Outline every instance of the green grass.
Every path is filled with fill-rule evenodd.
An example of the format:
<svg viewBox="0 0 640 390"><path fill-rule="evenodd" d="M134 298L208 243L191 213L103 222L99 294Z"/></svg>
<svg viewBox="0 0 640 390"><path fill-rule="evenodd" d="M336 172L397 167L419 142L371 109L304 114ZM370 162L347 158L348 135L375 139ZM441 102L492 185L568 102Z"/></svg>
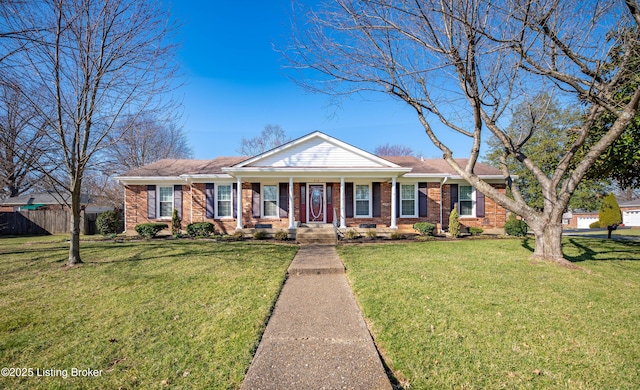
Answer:
<svg viewBox="0 0 640 390"><path fill-rule="evenodd" d="M402 386L419 389L460 388L470 389L501 388L636 389L640 379L640 243L569 237L565 241L565 254L584 270L570 270L550 263L530 261L532 240L470 240L338 247L339 253L346 265L348 277L385 360Z"/></svg>
<svg viewBox="0 0 640 390"><path fill-rule="evenodd" d="M81 249L85 264L71 268L65 267L69 244L59 237L45 237L0 239L0 367L23 367L44 370L66 370L70 377L72 368L103 370L99 378L25 377L0 377L0 388L24 389L81 388L237 388L242 381L286 274L286 270L297 250L294 246L259 243L222 243L186 240L161 240L122 242L82 242Z"/></svg>

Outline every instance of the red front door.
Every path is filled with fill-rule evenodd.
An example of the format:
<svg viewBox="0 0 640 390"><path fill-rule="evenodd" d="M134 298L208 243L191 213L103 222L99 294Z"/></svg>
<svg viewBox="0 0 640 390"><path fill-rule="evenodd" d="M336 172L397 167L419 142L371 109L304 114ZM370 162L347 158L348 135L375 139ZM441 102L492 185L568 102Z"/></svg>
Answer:
<svg viewBox="0 0 640 390"><path fill-rule="evenodd" d="M324 197L324 186L320 185L310 184L308 188L308 222L325 222Z"/></svg>

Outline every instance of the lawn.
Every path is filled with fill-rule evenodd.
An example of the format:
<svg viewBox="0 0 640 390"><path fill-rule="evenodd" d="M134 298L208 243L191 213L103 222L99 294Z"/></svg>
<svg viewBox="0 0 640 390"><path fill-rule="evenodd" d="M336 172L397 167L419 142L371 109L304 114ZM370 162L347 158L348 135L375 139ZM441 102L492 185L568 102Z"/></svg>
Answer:
<svg viewBox="0 0 640 390"><path fill-rule="evenodd" d="M162 240L119 242L82 242L81 249L85 264L70 269L64 266L69 244L60 236L0 240L0 362L2 367L31 368L26 377L0 377L0 388L25 389L82 388L235 388L239 386L249 365L285 277L286 270L297 250L295 246L259 243L223 243L187 240ZM73 377L73 368L99 370L99 377Z"/></svg>
<svg viewBox="0 0 640 390"><path fill-rule="evenodd" d="M549 263L530 261L532 240L509 239L442 241L379 245L346 245L337 248L347 268L347 274L380 350L400 385L406 388L457 388L474 389L499 388L636 389L640 380L640 242L614 241L570 237L565 239L565 255L583 269L572 270Z"/></svg>

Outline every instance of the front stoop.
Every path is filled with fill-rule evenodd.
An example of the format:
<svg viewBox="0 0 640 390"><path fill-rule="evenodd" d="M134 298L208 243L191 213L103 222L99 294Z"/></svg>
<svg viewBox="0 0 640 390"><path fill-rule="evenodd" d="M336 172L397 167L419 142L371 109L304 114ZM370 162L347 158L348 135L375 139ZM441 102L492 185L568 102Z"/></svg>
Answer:
<svg viewBox="0 0 640 390"><path fill-rule="evenodd" d="M296 241L300 244L321 244L332 245L337 243L337 235L334 227L330 224L321 224L317 225L303 225L299 227L296 232Z"/></svg>

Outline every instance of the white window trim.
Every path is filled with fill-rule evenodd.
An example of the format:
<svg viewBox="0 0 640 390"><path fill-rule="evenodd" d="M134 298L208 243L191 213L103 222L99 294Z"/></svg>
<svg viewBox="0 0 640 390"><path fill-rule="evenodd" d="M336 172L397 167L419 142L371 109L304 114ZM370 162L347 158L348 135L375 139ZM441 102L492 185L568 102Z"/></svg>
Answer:
<svg viewBox="0 0 640 390"><path fill-rule="evenodd" d="M418 183L399 182L400 187L399 192L400 192L399 197L399 205L400 213L399 218L418 218L419 200L418 187ZM402 201L405 200L402 196L402 185L414 185L414 209L412 214L403 214ZM410 199L405 199L408 200Z"/></svg>
<svg viewBox="0 0 640 390"><path fill-rule="evenodd" d="M171 220L175 203L174 184L168 185L162 185L158 184L156 187L156 220ZM160 216L161 210L160 202L161 197L160 193L162 188L171 188L171 215L167 216Z"/></svg>
<svg viewBox="0 0 640 390"><path fill-rule="evenodd" d="M458 214L460 218L476 218L476 188L470 184L462 183L463 184L458 184ZM461 208L460 204L461 200L460 191L462 186L468 186L472 188L471 197L472 208L471 209L471 214L466 215L462 215L461 212Z"/></svg>
<svg viewBox="0 0 640 390"><path fill-rule="evenodd" d="M223 182L225 183L214 183L214 206L215 204L214 211L214 219L233 219L234 210L233 207L233 183L229 183ZM220 211L218 200L218 191L220 186L227 186L231 188L231 198L229 201L231 206L230 208L231 212L231 216L223 216L219 215L219 209Z"/></svg>
<svg viewBox="0 0 640 390"><path fill-rule="evenodd" d="M354 218L372 218L372 185L371 181L366 183L354 183L353 186L353 212ZM357 215L357 186L368 186L368 215Z"/></svg>
<svg viewBox="0 0 640 390"><path fill-rule="evenodd" d="M279 183L261 183L261 191L260 195L261 207L261 218L270 219L278 219L280 214L279 213L280 208L279 201L280 196L279 191ZM264 187L267 186L275 186L276 190L276 197L275 201L276 205L276 215L270 216L265 215L264 204L265 206L265 197L264 199L265 194Z"/></svg>

